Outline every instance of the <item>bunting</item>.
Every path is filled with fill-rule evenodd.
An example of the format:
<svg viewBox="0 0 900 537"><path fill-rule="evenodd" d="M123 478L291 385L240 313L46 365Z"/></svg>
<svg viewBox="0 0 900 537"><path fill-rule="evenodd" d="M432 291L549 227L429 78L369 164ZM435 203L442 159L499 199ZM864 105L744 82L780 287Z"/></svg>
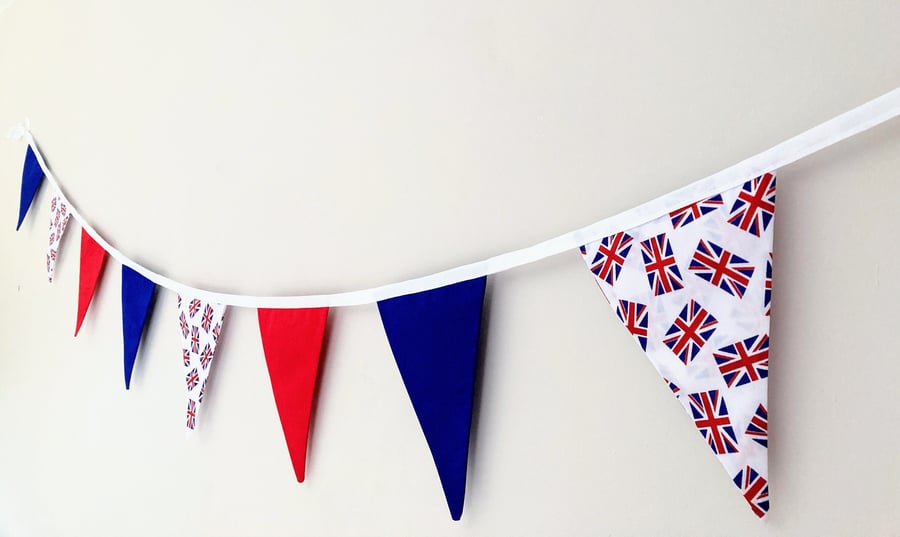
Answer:
<svg viewBox="0 0 900 537"><path fill-rule="evenodd" d="M67 205L60 195L56 194L51 200L50 209L50 226L47 256L46 257L46 264L49 282L52 282L59 249L63 235L66 229L70 216Z"/></svg>
<svg viewBox="0 0 900 537"><path fill-rule="evenodd" d="M651 362L706 444L754 514L762 518L768 511L768 426L769 324L773 295L773 238L776 176L760 171L776 169L900 114L900 88L743 161L658 199L539 244L408 281L344 293L287 297L261 297L217 293L183 285L134 262L100 237L66 199L26 127L12 131L28 143L23 166L17 231L21 226L45 177L53 187L47 261L48 278L52 281L60 241L71 216L82 226L76 336L80 331L109 255L122 264L122 322L124 379L128 390L142 335L150 317L157 286L178 292L177 310L187 395L186 426L194 430L228 306L256 308L265 358L296 480L305 480L308 437L329 307L376 303L388 343L435 464L452 519L460 520L464 503L474 389L487 276L578 247L613 312Z"/></svg>
<svg viewBox="0 0 900 537"><path fill-rule="evenodd" d="M143 332L148 319L156 288L155 284L130 267L123 265L121 275L122 322L123 330L124 376L126 389L130 389L131 379L138 349Z"/></svg>
<svg viewBox="0 0 900 537"><path fill-rule="evenodd" d="M392 352L435 463L452 518L459 521L463 510L473 398L473 390L486 277L481 277L447 286L378 302L379 311Z"/></svg>
<svg viewBox="0 0 900 537"><path fill-rule="evenodd" d="M186 414L186 425L189 430L195 430L200 405L205 395L208 376L210 372L218 341L223 325L226 305L206 302L198 298L183 297L178 295L177 305L179 314L178 321L183 343L182 350L182 361L186 371L185 382L188 399Z"/></svg>
<svg viewBox="0 0 900 537"><path fill-rule="evenodd" d="M305 474L309 428L328 308L307 309L258 309L258 318L263 348L278 412L297 481L303 483Z"/></svg>
<svg viewBox="0 0 900 537"><path fill-rule="evenodd" d="M596 281L616 313L690 417L711 451L715 454L756 515L762 517L768 512L767 417L767 393L772 244L775 209L775 175L767 173L733 188L692 203L646 223L583 246L581 252ZM640 256L628 254L631 243L640 244Z"/></svg>
<svg viewBox="0 0 900 537"><path fill-rule="evenodd" d="M82 228L81 241L81 251L79 281L78 306L75 336L77 336L81 328L88 309L91 302L106 261L107 252Z"/></svg>

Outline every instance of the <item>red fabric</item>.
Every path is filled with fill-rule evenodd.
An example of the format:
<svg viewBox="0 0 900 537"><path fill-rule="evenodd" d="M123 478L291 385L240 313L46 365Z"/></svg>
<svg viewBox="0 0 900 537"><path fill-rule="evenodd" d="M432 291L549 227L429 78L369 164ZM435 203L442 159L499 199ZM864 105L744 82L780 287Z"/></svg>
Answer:
<svg viewBox="0 0 900 537"><path fill-rule="evenodd" d="M103 270L107 254L107 252L82 228L79 285L78 310L75 333L76 337L79 332Z"/></svg>
<svg viewBox="0 0 900 537"><path fill-rule="evenodd" d="M304 482L309 425L322 344L327 316L328 308L307 309L258 309L258 315L262 342L276 404L290 455L298 482Z"/></svg>

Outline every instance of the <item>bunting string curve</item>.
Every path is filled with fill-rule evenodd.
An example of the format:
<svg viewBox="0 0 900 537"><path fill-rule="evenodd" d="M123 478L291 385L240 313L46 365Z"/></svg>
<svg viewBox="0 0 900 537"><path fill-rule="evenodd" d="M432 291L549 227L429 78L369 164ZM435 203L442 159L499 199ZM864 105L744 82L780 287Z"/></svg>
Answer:
<svg viewBox="0 0 900 537"><path fill-rule="evenodd" d="M740 184L749 179L785 166L900 115L900 87L725 169L628 210L534 245L421 277L371 288L337 293L294 296L261 296L221 293L192 287L155 272L131 259L104 239L67 198L57 179L47 165L28 125L18 125L9 131L9 138L23 140L32 148L45 175L69 207L71 214L89 235L115 259L160 286L183 295L231 306L254 308L305 308L350 306L368 304L387 299L434 289L511 269L571 250L621 230L631 228L664 215L687 204Z"/></svg>

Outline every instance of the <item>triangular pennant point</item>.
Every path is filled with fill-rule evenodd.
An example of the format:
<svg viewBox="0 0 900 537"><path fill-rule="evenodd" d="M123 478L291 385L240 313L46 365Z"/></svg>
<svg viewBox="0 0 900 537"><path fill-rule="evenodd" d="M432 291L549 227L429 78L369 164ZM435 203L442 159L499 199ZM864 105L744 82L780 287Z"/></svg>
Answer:
<svg viewBox="0 0 900 537"><path fill-rule="evenodd" d="M380 301L378 306L387 337L404 383L433 457L453 521L461 518L464 502L469 441L473 401L473 391L486 278L481 277L440 288Z"/></svg>
<svg viewBox="0 0 900 537"><path fill-rule="evenodd" d="M18 220L16 230L19 230L32 203L39 187L44 177L44 173L34 152L30 144L27 149L23 167Z"/></svg>
<svg viewBox="0 0 900 537"><path fill-rule="evenodd" d="M207 379L211 370L218 342L224 322L227 305L209 302L196 298L179 296L177 300L179 326L182 337L182 360L186 370L185 380L188 398L186 413L186 425L189 430L195 430L199 411L207 388Z"/></svg>
<svg viewBox="0 0 900 537"><path fill-rule="evenodd" d="M767 393L770 304L772 297L772 252L775 205L775 175L767 173L713 196L695 202L659 218L583 246L582 255L620 321L625 325L691 418L708 447L718 459L756 516L763 517L769 510L767 448Z"/></svg>
<svg viewBox="0 0 900 537"><path fill-rule="evenodd" d="M126 389L130 389L130 383L138 349L145 325L148 319L156 288L155 284L128 266L123 265L121 290L122 306L124 367L124 376Z"/></svg>
<svg viewBox="0 0 900 537"><path fill-rule="evenodd" d="M312 308L308 309L258 309L258 317L263 348L278 411L297 481L302 483L305 478L309 426L323 339L328 312L328 308Z"/></svg>
<svg viewBox="0 0 900 537"><path fill-rule="evenodd" d="M77 336L82 325L104 267L107 253L86 231L82 228L81 241L81 251L79 281L78 307L75 336Z"/></svg>

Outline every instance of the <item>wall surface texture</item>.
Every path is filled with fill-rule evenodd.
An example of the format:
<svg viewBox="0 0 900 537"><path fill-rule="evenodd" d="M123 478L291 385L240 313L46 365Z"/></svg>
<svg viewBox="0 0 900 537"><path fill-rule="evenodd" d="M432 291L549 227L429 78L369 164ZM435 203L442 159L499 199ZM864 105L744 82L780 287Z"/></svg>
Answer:
<svg viewBox="0 0 900 537"><path fill-rule="evenodd" d="M103 235L128 256L181 282L217 291L275 295L343 291L419 276L525 246L606 217L708 175L900 85L900 3L893 1L742 2L366 1L150 2L19 0L0 12L0 127L28 118L67 194ZM185 439L183 379L173 293L161 292L139 355L131 391L123 388L118 264L110 263L79 338L73 340L78 274L78 226L70 227L52 285L43 271L50 189L42 189L21 231L14 232L23 144L0 141L0 536L302 535L370 536L717 535L900 535L900 224L900 119L779 170L770 396L770 515L758 522L640 350L615 318L575 251L491 277L489 285L465 512L460 523L450 521L434 467L373 305L336 309L330 317L306 483L296 484L276 413L253 309L231 309L197 435Z"/></svg>

